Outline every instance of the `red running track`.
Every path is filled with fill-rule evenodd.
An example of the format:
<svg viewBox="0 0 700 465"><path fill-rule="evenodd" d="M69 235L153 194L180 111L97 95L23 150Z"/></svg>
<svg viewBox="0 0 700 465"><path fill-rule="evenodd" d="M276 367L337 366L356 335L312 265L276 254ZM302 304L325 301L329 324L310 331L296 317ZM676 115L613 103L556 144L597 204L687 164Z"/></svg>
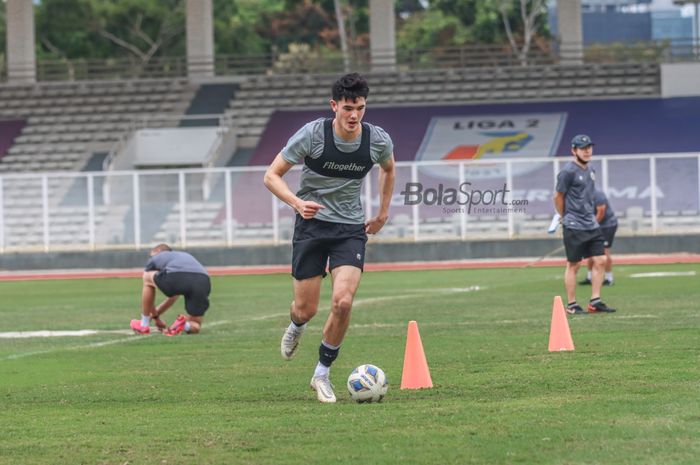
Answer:
<svg viewBox="0 0 700 465"><path fill-rule="evenodd" d="M566 264L564 259L550 259L522 258L520 259L487 260L435 261L386 263L369 263L365 265L365 271L445 270L456 269L515 268L538 267L562 267ZM23 272L0 272L0 281L62 280L71 279L123 278L139 278L144 270L138 269L123 269L111 270L97 269L95 270L50 270ZM700 254L651 254L647 255L615 255L615 265L649 265L690 263L695 264L700 263ZM212 276L245 275L257 275L266 274L289 273L291 269L289 265L272 265L270 266L253 266L209 267L208 270Z"/></svg>

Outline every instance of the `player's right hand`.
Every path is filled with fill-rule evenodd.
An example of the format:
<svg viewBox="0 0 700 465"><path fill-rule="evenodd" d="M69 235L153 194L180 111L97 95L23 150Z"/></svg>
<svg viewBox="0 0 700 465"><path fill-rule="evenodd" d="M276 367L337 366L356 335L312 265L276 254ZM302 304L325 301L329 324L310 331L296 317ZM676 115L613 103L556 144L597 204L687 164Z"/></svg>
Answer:
<svg viewBox="0 0 700 465"><path fill-rule="evenodd" d="M300 215L305 219L310 219L314 217L320 209L326 208L324 206L315 202L311 201L302 201L297 205L297 210Z"/></svg>
<svg viewBox="0 0 700 465"><path fill-rule="evenodd" d="M154 316L156 317L153 317L155 324L158 330L163 331L167 329L167 323L160 318L159 316Z"/></svg>

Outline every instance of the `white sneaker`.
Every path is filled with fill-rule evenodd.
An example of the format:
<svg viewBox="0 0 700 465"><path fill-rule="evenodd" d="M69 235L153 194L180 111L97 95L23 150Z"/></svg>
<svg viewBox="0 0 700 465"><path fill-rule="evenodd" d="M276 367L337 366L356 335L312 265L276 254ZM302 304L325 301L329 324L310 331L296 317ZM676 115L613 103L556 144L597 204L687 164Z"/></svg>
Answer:
<svg viewBox="0 0 700 465"><path fill-rule="evenodd" d="M291 325L286 329L281 341L281 354L283 359L287 360L291 360L295 355L298 349L300 339L304 331L304 328L295 328Z"/></svg>
<svg viewBox="0 0 700 465"><path fill-rule="evenodd" d="M336 403L336 397L333 390L333 386L330 381L328 377L312 377L310 384L310 387L316 391L318 400L323 403Z"/></svg>

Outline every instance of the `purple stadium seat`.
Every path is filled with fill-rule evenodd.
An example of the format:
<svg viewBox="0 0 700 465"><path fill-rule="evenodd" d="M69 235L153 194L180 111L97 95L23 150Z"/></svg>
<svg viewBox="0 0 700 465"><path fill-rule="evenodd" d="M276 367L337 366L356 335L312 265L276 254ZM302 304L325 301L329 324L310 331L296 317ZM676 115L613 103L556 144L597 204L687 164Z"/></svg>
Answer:
<svg viewBox="0 0 700 465"><path fill-rule="evenodd" d="M9 148L13 145L15 138L19 135L26 124L26 120L0 120L0 159L7 154Z"/></svg>

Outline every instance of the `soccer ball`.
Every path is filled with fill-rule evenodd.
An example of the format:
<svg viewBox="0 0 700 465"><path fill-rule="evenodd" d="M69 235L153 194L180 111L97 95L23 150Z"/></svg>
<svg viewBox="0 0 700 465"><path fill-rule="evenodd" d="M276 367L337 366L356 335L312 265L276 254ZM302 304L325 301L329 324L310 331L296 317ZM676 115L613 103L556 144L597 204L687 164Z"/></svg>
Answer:
<svg viewBox="0 0 700 465"><path fill-rule="evenodd" d="M385 373L379 367L369 364L357 366L350 374L347 381L347 387L352 399L359 403L380 402L386 394L388 389L388 384Z"/></svg>

